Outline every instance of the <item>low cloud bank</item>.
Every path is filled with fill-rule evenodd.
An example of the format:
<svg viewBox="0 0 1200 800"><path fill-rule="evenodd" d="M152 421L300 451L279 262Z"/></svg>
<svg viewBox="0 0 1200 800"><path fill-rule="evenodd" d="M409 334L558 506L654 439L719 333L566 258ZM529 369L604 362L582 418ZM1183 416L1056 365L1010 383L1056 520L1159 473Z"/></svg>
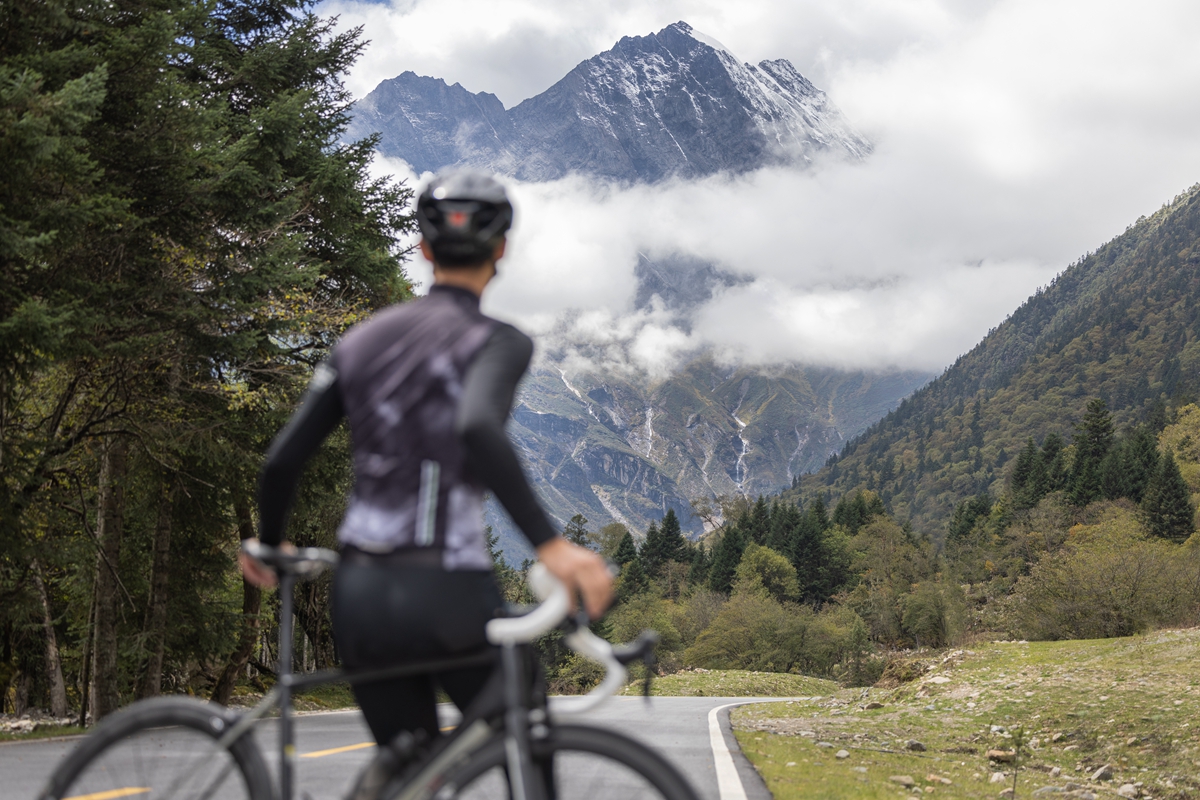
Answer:
<svg viewBox="0 0 1200 800"><path fill-rule="evenodd" d="M845 4L757 2L735 15L721 7L679 2L646 12L643 4L563 4L544 18L523 2L501 4L499 34L469 41L475 60L455 61L461 49L426 31L449 14L470 19L468 0L367 6L338 0L347 22L369 21L368 37L407 26L414 48L370 51L354 87L359 94L406 68L464 81L468 89L495 91L509 104L547 87L577 61L609 46L617 34L642 34L683 17L748 60L785 56L816 81L876 148L864 163L823 162L808 170L778 169L651 186L610 186L577 176L550 183L512 185L519 219L488 309L541 335L544 350L598 364L662 373L701 347L728 361L768 364L794 361L842 367L941 370L1070 263L1200 179L1200 105L1186 99L1200 95L1200 4L1166 1L1147 6L1095 0L1011 0L882 4L856 0ZM746 279L688 311L635 306L639 254L655 261L682 256L707 262ZM533 39L548 42L535 60L504 61L503 48ZM405 174L404 164L380 162L379 170Z"/></svg>

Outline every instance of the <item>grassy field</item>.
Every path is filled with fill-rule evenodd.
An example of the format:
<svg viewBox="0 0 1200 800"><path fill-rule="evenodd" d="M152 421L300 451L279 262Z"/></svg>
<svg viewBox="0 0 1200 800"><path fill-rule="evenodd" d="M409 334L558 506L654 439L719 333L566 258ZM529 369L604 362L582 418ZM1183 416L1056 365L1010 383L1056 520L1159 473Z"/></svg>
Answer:
<svg viewBox="0 0 1200 800"><path fill-rule="evenodd" d="M1134 784L1124 793L1153 798L1200 798L1200 724L1192 717L1200 707L1200 630L1159 631L1140 637L1090 641L987 644L929 657L919 665L920 677L893 689L842 689L811 700L754 705L734 710L736 737L777 798L897 798L933 793L958 798L994 798L1013 785L1013 765L988 759L988 750L1012 751L1015 739L1025 736L1025 764L1017 771L1017 797L1063 792L1068 796L1114 797L1124 784ZM1112 772L1111 779L1091 779L1106 764ZM991 782L995 773L1004 773L1003 781Z"/></svg>
<svg viewBox="0 0 1200 800"><path fill-rule="evenodd" d="M710 670L696 669L656 678L652 682L652 695L659 696L731 697L795 697L819 695L827 695L837 690L837 684L829 681L799 675L735 670ZM643 692L641 680L630 683L621 691L621 695L639 695Z"/></svg>

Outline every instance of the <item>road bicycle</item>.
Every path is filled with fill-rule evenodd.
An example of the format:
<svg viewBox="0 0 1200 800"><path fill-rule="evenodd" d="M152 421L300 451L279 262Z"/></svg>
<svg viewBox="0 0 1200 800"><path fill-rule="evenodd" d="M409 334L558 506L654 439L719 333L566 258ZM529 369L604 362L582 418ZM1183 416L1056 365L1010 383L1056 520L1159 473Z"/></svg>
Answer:
<svg viewBox="0 0 1200 800"><path fill-rule="evenodd" d="M698 800L692 787L673 765L642 743L611 730L559 720L591 710L625 683L627 664L646 661L646 694L656 636L648 631L630 645L614 646L588 630L585 618L570 617L568 591L539 564L530 569L529 583L541 602L526 613L488 621L487 638L497 649L478 655L378 669L292 673L292 590L297 580L312 578L337 564L337 552L311 547L288 552L253 542L247 552L276 571L281 589L279 672L275 685L256 707L242 712L193 698L171 697L141 701L106 718L65 758L38 800L293 800L295 755L292 697L297 691L337 681L355 683L497 662L498 675L466 710L453 732L422 743L406 732L378 751L349 793L352 800L441 800L499 798L518 800L557 800L570 797L678 800ZM604 665L604 680L588 695L556 699L550 712L531 643L558 626L570 648ZM277 707L279 748L278 784L274 782L253 734L257 723Z"/></svg>

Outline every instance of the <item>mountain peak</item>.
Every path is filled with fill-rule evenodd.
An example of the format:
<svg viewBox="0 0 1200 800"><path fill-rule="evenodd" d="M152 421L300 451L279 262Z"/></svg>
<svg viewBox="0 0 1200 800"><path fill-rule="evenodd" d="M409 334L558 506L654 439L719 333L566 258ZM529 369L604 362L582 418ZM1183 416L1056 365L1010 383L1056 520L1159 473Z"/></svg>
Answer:
<svg viewBox="0 0 1200 800"><path fill-rule="evenodd" d="M669 31L675 33L686 36L710 47L715 50L725 52L733 56L732 51L715 38L698 31L685 21L679 21L668 26L661 30L658 35L664 34Z"/></svg>
<svg viewBox="0 0 1200 800"><path fill-rule="evenodd" d="M407 72L382 84L355 105L354 118L347 135L357 138L379 131L381 154L406 160L419 172L453 166L472 166L528 180L553 180L575 172L623 182L656 182L672 177L699 177L719 172L744 172L775 164L806 164L823 152L861 160L872 147L849 126L824 95L785 60L763 61L757 66L741 62L723 44L681 20L646 36L624 37L610 49L581 63L548 90L506 111L496 96Z"/></svg>

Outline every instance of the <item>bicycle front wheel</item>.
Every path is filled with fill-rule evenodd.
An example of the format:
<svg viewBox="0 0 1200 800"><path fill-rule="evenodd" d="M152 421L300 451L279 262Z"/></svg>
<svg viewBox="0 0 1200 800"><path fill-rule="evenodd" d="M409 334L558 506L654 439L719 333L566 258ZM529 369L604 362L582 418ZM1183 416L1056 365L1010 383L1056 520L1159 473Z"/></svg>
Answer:
<svg viewBox="0 0 1200 800"><path fill-rule="evenodd" d="M273 793L269 776L259 750L247 733L225 749L217 742L235 721L235 715L218 705L181 697L168 697L139 702L106 718L67 756L57 770L39 800L271 800Z"/></svg>
<svg viewBox="0 0 1200 800"><path fill-rule="evenodd" d="M554 786L546 795L553 800L605 800L610 797L625 800L697 800L697 795L685 778L667 761L643 744L609 730L573 725L556 726L548 739L533 744L533 754L536 762L552 764ZM509 796L503 737L497 736L478 751L458 771L447 776L447 782L435 793L436 800L490 800Z"/></svg>

